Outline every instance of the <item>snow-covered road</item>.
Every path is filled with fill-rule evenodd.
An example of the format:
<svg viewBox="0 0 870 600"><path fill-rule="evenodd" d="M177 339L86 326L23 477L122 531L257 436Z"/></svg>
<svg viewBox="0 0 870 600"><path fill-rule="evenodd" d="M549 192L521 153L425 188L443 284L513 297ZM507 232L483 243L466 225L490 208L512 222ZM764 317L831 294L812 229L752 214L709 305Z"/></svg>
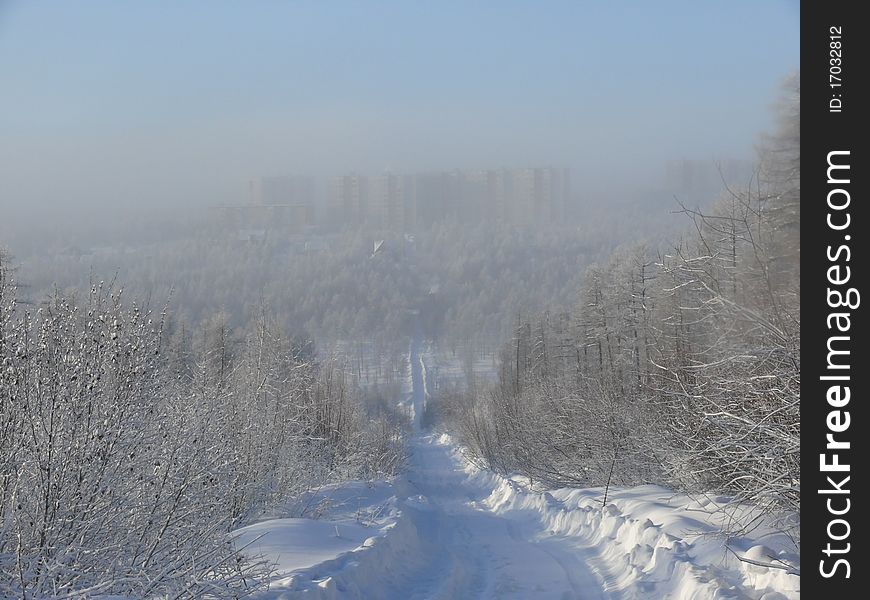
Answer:
<svg viewBox="0 0 870 600"><path fill-rule="evenodd" d="M423 568L396 597L412 599L494 598L593 599L610 597L602 591L604 581L588 566L584 552L566 548L543 532L536 515L513 512L508 516L498 514L484 503L493 491L467 474L456 461L450 445L431 437L421 437L414 441L412 464L407 481L399 487L407 499L400 503L422 540L427 557Z"/></svg>
<svg viewBox="0 0 870 600"><path fill-rule="evenodd" d="M497 515L484 502L494 490L479 479L469 477L448 438L425 435L420 430L421 417L429 398L425 357L418 340L412 340L409 351L408 405L412 407L412 424L417 435L412 442L411 462L405 479L396 485L398 505L420 538L423 560L419 561L421 569L406 581L408 585L391 590L392 597L409 599L522 598L560 599L581 598L592 600L609 597L601 591L602 581L586 564L584 552L570 551L542 535L539 520L512 513L510 517Z"/></svg>
<svg viewBox="0 0 870 600"><path fill-rule="evenodd" d="M503 515L491 504L494 490L490 476L477 477L469 473L447 436L419 435L414 439L411 463L406 475L391 486L393 509L387 527L373 527L367 540L358 523L339 520L337 536L323 521L284 519L248 527L242 537L252 538L270 532L255 544L278 562L281 572L267 598L350 598L412 600L511 599L595 599L617 597L603 592L607 578L589 565L602 562L594 556L594 551L574 545L572 540L547 533L536 510L509 510ZM310 562L305 560L305 545L309 545ZM369 501L363 489L360 497L364 503ZM319 535L322 543L311 540Z"/></svg>
<svg viewBox="0 0 870 600"><path fill-rule="evenodd" d="M706 506L655 485L610 491L607 506L602 506L600 489L565 489L542 492L525 489L519 482L471 466L449 435L420 431L422 413L429 395L425 353L416 341L409 348L408 378L400 405L406 409L415 431L411 444L412 454L407 472L392 482L343 484L327 491L337 508L328 520L284 519L256 524L239 532L241 542L253 541L251 552L260 551L278 566L271 590L260 597L394 600L529 599L701 599L790 600L799 598L799 577L777 569L754 566L725 551L721 538L710 536L719 526ZM760 539L733 539L730 546L753 560L774 561L779 557L797 559L759 543ZM767 537L764 543L782 547L779 539Z"/></svg>

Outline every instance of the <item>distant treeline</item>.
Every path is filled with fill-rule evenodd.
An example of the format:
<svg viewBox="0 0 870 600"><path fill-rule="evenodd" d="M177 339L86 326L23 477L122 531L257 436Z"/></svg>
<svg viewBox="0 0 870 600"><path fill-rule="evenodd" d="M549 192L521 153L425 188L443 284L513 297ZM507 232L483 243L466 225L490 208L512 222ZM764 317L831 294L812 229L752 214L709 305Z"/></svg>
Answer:
<svg viewBox="0 0 870 600"><path fill-rule="evenodd" d="M354 362L375 360L391 364L406 351L408 337L418 333L449 348L493 349L511 336L511 321L517 316L570 307L581 283L585 266L606 256L618 243L613 231L590 220L578 226L556 226L544 229L491 224L472 226L445 223L419 234L410 241L401 236L386 236L383 250L373 254L377 233L352 229L336 235L296 240L270 235L252 242L192 229L182 236L154 243L97 247L68 247L56 252L15 255L18 279L29 286L19 292L20 299L40 304L57 288L70 292L116 276L137 297L149 299L152 306L161 305L169 298L173 318L192 327L220 314L231 328L244 327L266 305L282 327L300 339L317 339L319 350L328 355L334 347L352 348L361 341L376 356L350 357Z"/></svg>

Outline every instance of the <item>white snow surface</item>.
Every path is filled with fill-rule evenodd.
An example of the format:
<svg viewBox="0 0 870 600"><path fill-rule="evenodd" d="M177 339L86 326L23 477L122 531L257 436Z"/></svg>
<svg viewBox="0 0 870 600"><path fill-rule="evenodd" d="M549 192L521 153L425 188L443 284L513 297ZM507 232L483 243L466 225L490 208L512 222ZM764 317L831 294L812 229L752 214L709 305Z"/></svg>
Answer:
<svg viewBox="0 0 870 600"><path fill-rule="evenodd" d="M430 398L431 376L427 368L427 360L430 350L426 349L419 338L414 338L410 343L407 361L406 373L400 396L396 401L399 409L407 415L412 427L415 432L420 432L422 420L427 404Z"/></svg>
<svg viewBox="0 0 870 600"><path fill-rule="evenodd" d="M265 599L299 598L412 600L481 598L490 599L717 599L788 600L800 598L799 577L783 570L739 561L735 553L758 563L797 562L797 557L786 552L786 540L758 529L750 538L728 541L717 535L720 518L708 508L715 499L703 503L654 485L609 491L607 505L602 505L602 488L537 491L524 486L521 478L508 479L471 465L449 435L420 432L420 413L428 398L424 357L418 344L411 343L407 392L403 400L416 431L412 444L412 457L407 472L393 481L368 484L353 482L320 491L333 505L322 519L275 519L240 529L238 539L249 554L263 556L276 565L270 589L257 597Z"/></svg>

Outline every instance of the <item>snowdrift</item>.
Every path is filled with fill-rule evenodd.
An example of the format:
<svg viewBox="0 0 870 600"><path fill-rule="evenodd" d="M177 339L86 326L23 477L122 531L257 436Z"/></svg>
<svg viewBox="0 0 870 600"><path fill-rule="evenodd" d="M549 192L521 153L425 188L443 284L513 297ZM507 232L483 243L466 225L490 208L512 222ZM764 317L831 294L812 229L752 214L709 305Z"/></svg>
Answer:
<svg viewBox="0 0 870 600"><path fill-rule="evenodd" d="M561 489L547 492L530 490L517 479L507 479L471 465L447 435L422 437L415 443L415 453L443 457L436 463L430 457L424 475L427 480L442 478L449 494L432 498L419 494L409 478L368 488L359 483L352 486L354 502L344 502L324 521L297 519L268 521L241 530L239 540L248 542L265 533L249 550L263 554L276 564L276 575L270 590L259 597L272 599L295 598L354 599L387 598L540 597L516 592L491 580L504 574L523 572L524 555L511 556L501 570L486 574L487 561L450 552L448 538L441 534L449 527L450 511L444 512L445 503L463 504L468 514L462 517L470 536L476 535L474 516L501 523L518 539L538 545L566 568L582 564L590 574L572 581L575 596L584 598L673 599L690 600L733 598L757 600L797 600L800 596L799 577L781 569L751 563L796 563L797 557L787 552L787 539L759 530L751 537L726 541L718 534L721 519L708 506L655 485L609 491L607 505L602 505L602 489Z"/></svg>

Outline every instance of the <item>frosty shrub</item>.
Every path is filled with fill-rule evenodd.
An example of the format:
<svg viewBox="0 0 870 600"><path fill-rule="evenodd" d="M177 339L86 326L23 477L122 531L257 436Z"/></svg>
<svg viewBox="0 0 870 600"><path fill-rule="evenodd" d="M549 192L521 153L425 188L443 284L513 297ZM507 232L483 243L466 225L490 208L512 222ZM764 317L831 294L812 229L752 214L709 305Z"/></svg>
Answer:
<svg viewBox="0 0 870 600"><path fill-rule="evenodd" d="M265 316L239 344L219 320L191 335L171 325L166 315L145 310L109 286L95 285L79 301L59 295L32 313L14 305L14 287L6 263L0 262L0 559L0 597L55 598L116 594L139 598L241 597L262 587L268 568L232 545L232 529L326 481L390 471L400 464L404 446L396 431L370 426L340 372L313 364L272 330Z"/></svg>

